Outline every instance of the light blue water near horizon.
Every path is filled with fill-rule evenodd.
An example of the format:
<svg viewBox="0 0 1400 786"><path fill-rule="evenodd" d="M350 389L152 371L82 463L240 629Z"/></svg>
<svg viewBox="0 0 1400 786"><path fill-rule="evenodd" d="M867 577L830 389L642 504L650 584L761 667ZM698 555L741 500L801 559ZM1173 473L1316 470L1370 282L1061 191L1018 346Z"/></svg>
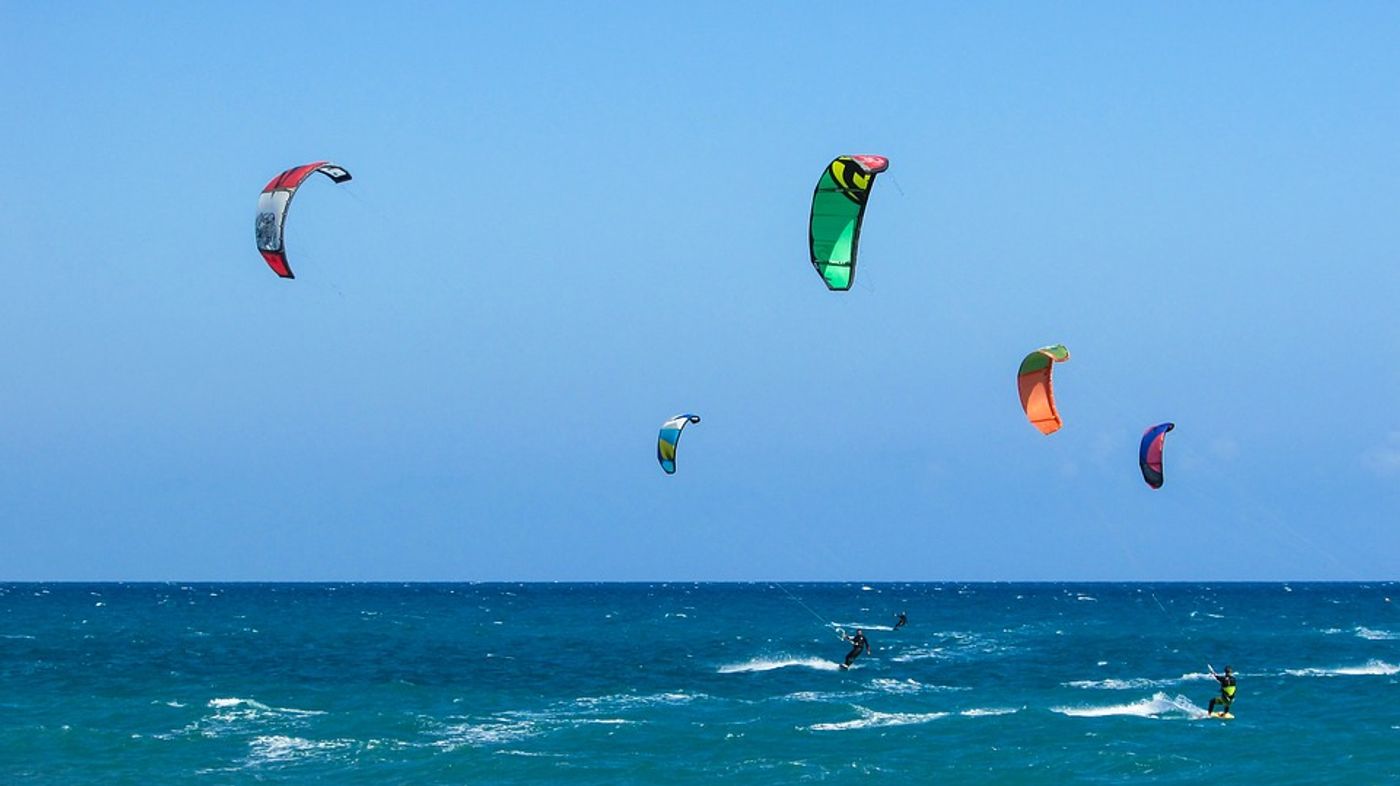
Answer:
<svg viewBox="0 0 1400 786"><path fill-rule="evenodd" d="M1400 783L1400 583L1330 584L690 584L0 584L0 781L10 784L146 783L668 783L935 782L978 783L1192 783L1224 776L1236 783ZM1234 722L1199 719L1215 689L1207 665L1233 665L1241 677ZM867 630L875 651L846 673L836 665L847 648L829 624ZM906 629L888 630L901 609L910 615Z"/></svg>

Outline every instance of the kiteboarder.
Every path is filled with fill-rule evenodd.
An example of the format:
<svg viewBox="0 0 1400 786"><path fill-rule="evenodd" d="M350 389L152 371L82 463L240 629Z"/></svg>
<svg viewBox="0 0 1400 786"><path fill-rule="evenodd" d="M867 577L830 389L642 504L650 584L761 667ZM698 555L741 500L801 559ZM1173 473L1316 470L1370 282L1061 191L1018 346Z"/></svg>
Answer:
<svg viewBox="0 0 1400 786"><path fill-rule="evenodd" d="M1211 699L1208 706L1208 714L1215 714L1215 709L1217 702L1221 704L1221 715L1229 714L1236 691L1236 679L1230 666L1227 665L1224 670L1224 675L1217 674L1211 668L1211 675L1220 682L1221 692L1219 697Z"/></svg>
<svg viewBox="0 0 1400 786"><path fill-rule="evenodd" d="M870 654L870 645L862 629L857 628L854 636L843 636L844 639L852 644L853 648L845 657L842 668L849 668L854 661L862 654L862 650L866 654Z"/></svg>
<svg viewBox="0 0 1400 786"><path fill-rule="evenodd" d="M894 630L897 630L907 624L907 616L905 612L902 611L897 614L897 621L894 626Z"/></svg>

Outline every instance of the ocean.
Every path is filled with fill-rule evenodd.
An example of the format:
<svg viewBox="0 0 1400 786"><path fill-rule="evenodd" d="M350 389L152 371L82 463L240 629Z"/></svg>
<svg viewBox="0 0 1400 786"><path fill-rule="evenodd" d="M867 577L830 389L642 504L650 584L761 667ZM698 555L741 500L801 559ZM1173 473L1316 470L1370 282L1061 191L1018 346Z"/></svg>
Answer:
<svg viewBox="0 0 1400 786"><path fill-rule="evenodd" d="M809 782L999 784L1196 784L1220 778L1234 784L1400 784L1400 584L958 584L63 584L0 584L0 784L332 783L337 784L776 784ZM1201 718L1217 688L1206 664L1234 667L1240 683L1232 722ZM874 651L846 672L838 666L847 649L836 629L864 628ZM907 627L890 630L899 611L908 612Z"/></svg>

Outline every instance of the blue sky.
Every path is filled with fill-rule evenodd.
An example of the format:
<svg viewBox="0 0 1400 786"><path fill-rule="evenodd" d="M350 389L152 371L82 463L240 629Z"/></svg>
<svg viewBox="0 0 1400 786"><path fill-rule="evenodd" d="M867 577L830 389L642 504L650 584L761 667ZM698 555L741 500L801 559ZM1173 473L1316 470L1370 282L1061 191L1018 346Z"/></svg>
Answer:
<svg viewBox="0 0 1400 786"><path fill-rule="evenodd" d="M1392 578L1400 557L1400 344L1395 304L1400 298L1400 7L1393 4L921 4L614 4L193 4L9 3L0 22L0 173L8 199L0 218L5 277L0 289L0 578L81 580L1222 579ZM891 158L868 207L855 290L828 293L806 260L806 222L812 185L831 156L867 152ZM352 183L310 180L292 208L286 237L296 281L278 280L255 253L251 228L258 189L280 169L324 157L348 167ZM1059 341L1074 353L1055 378L1066 429L1044 439L1020 415L1013 374L1025 351ZM1149 492L1134 463L1143 428L1170 419L1165 489ZM656 427L682 410L705 418L685 433L676 477L655 465Z"/></svg>

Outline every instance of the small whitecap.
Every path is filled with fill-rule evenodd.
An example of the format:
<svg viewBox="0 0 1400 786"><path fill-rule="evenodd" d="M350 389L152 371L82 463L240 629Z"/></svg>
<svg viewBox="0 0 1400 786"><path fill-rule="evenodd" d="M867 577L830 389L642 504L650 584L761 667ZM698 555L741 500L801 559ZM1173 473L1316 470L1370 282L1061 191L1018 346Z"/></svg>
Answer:
<svg viewBox="0 0 1400 786"><path fill-rule="evenodd" d="M1061 706L1049 708L1054 712L1071 717L1084 717L1088 718L1118 716L1125 716L1149 718L1182 717L1200 717L1205 715L1205 710L1192 702L1184 696L1169 697L1164 693L1158 692L1150 698L1131 703L1094 706Z"/></svg>
<svg viewBox="0 0 1400 786"><path fill-rule="evenodd" d="M841 731L883 727L921 724L947 717L949 713L945 712L917 713L890 713L874 711L860 706L854 706L861 717L848 721L812 724L806 728L813 731Z"/></svg>
<svg viewBox="0 0 1400 786"><path fill-rule="evenodd" d="M1063 686L1080 689L1117 690L1139 689L1157 687L1167 683L1176 682L1171 680L1156 680L1145 678L1133 678L1125 679L1109 678L1098 680L1079 680L1061 683Z"/></svg>
<svg viewBox="0 0 1400 786"><path fill-rule="evenodd" d="M1392 676L1400 673L1400 667L1383 661L1372 660L1360 666L1354 666L1330 668L1309 668L1284 670L1285 675L1298 677L1331 677L1354 676Z"/></svg>
<svg viewBox="0 0 1400 786"><path fill-rule="evenodd" d="M282 735L256 736L250 743L250 762L254 764L280 763L314 756L322 752L347 748L353 743L348 740L323 740L315 741L307 739Z"/></svg>
<svg viewBox="0 0 1400 786"><path fill-rule="evenodd" d="M757 658L741 663L721 665L717 670L720 674L763 672L786 668L804 668L823 671L838 671L842 667L839 663L812 657L780 657Z"/></svg>
<svg viewBox="0 0 1400 786"><path fill-rule="evenodd" d="M974 709L962 710L959 714L965 717L986 717L1013 714L1019 711L1017 708L972 708Z"/></svg>
<svg viewBox="0 0 1400 786"><path fill-rule="evenodd" d="M465 747L481 747L522 740L535 736L542 732L536 722L528 720L495 719L476 723L461 723L448 725L438 732L439 739L431 744L435 747L448 752Z"/></svg>
<svg viewBox="0 0 1400 786"><path fill-rule="evenodd" d="M1400 637L1396 634L1392 632L1383 630L1376 630L1361 626L1355 629L1355 635L1360 638L1375 641L1385 641L1394 640Z"/></svg>

